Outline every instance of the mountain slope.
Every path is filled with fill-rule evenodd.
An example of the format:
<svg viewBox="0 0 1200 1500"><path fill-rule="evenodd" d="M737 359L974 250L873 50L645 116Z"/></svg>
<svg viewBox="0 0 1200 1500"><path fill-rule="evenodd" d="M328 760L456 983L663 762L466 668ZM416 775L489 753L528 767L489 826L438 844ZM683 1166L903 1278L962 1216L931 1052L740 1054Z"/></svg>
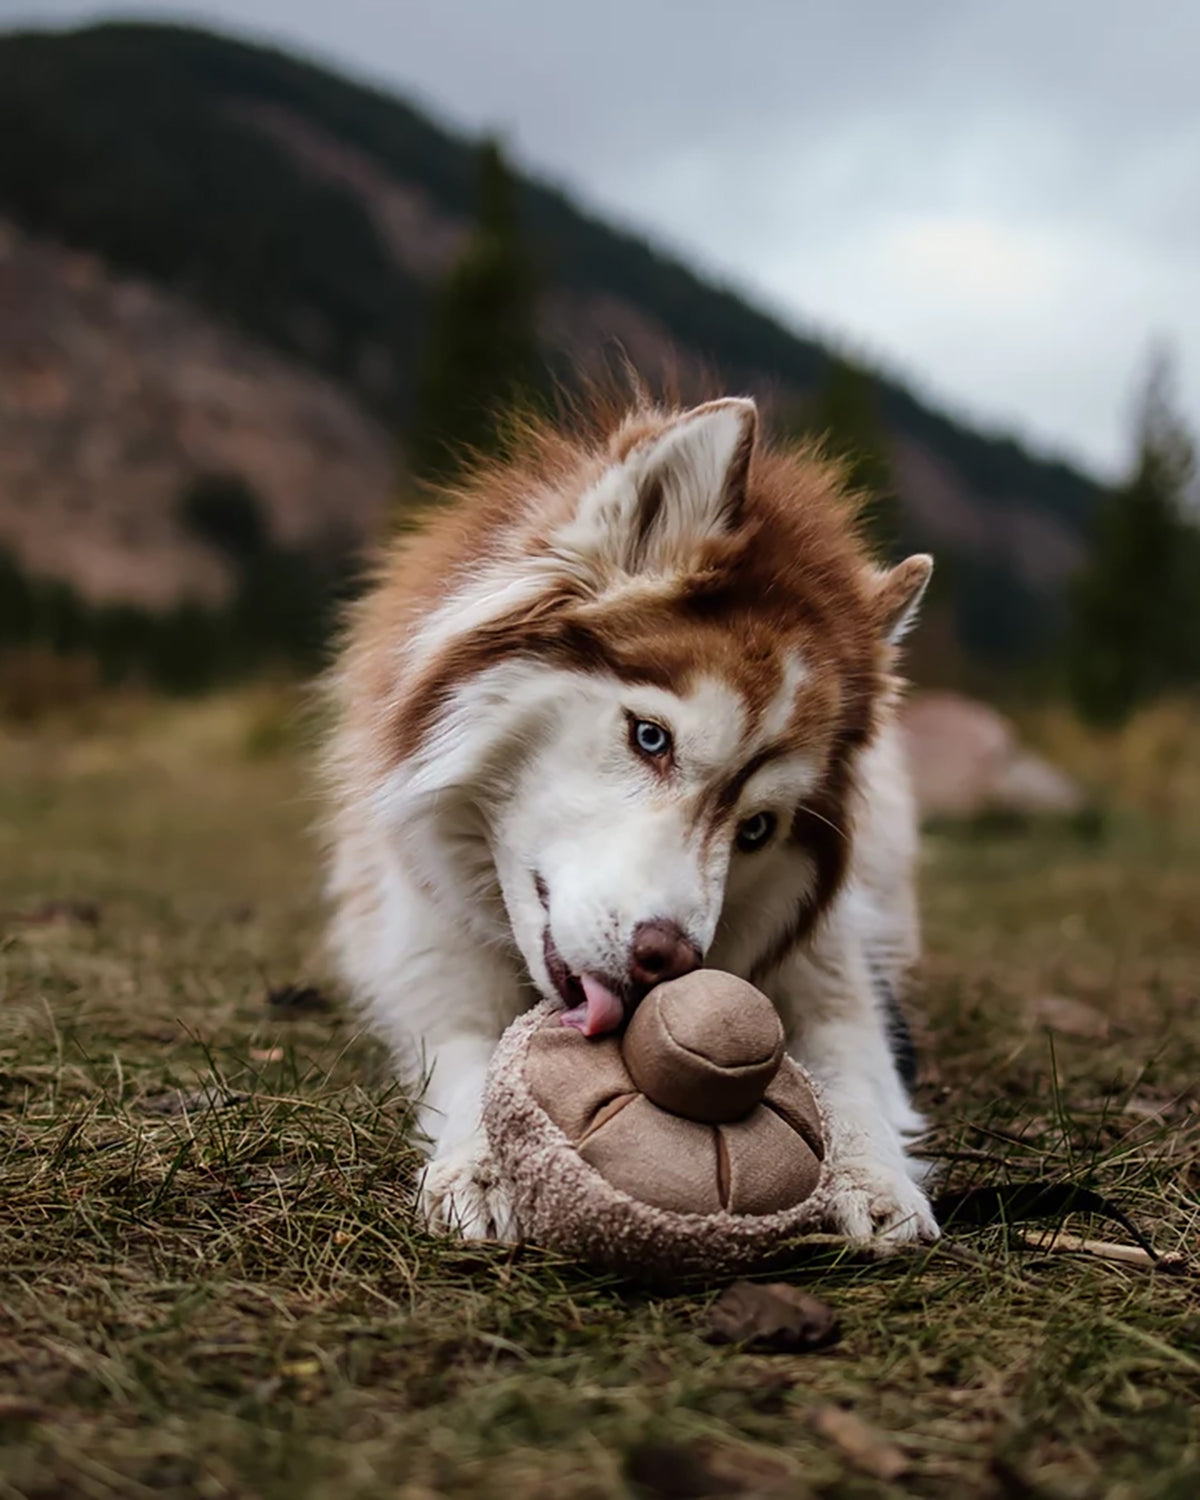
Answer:
<svg viewBox="0 0 1200 1500"><path fill-rule="evenodd" d="M83 600L99 604L110 598L161 611L183 596L217 603L227 596L230 581L223 562L183 530L177 503L197 474L237 474L253 488L273 536L284 545L327 547L339 530L359 537L379 522L394 486L389 438L336 384L221 324L176 295L107 270L95 257L33 240L0 220L0 538L33 575L69 580Z"/></svg>
<svg viewBox="0 0 1200 1500"><path fill-rule="evenodd" d="M0 212L28 232L95 253L115 273L134 273L337 382L361 404L396 426L406 406L433 284L455 251L472 210L474 149L401 102L269 49L183 28L121 23L65 34L22 33L0 38ZM958 559L965 628L980 643L1012 652L1039 639L1053 626L1062 580L1074 564L1095 498L1095 486L1065 465L1036 458L1011 441L986 437L928 408L901 386L883 381L879 399L895 445L901 497L916 529ZM520 211L544 278L543 335L551 352L587 360L616 338L652 376L680 354L685 371L714 365L732 387L800 393L821 378L826 351L634 237L608 228L544 185L521 183Z"/></svg>

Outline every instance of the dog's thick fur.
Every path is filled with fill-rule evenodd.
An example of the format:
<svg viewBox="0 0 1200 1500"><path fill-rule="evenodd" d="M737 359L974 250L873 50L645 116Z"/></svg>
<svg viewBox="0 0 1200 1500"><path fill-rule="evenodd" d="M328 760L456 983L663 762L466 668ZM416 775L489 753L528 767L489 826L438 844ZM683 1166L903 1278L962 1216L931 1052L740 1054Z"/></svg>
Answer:
<svg viewBox="0 0 1200 1500"><path fill-rule="evenodd" d="M642 403L619 419L532 428L518 458L480 468L417 533L400 539L354 614L332 684L336 722L327 761L334 802L330 882L335 952L346 979L411 1076L429 1075L423 1118L433 1149L422 1192L429 1217L469 1235L511 1237L520 1232L489 1162L479 1114L486 1066L502 1029L538 995L579 1000L581 975L603 994L636 1003L629 957L639 923L665 923L711 964L753 980L779 1007L794 1055L816 1075L843 1130L834 1226L850 1238L933 1239L938 1231L904 1141L918 1126L890 1049L887 997L897 992L916 952L913 811L894 718L894 644L911 620L932 568L924 556L882 571L865 554L837 470L815 453L775 453L760 442L754 403L735 398L670 412ZM763 833L765 812L776 826L765 846L745 853L738 843Z"/></svg>

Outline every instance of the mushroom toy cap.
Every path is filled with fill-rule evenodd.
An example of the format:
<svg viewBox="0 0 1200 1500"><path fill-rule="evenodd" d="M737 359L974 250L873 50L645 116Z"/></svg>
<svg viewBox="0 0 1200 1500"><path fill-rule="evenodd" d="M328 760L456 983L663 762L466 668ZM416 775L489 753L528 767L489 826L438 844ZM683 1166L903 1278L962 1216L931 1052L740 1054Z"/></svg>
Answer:
<svg viewBox="0 0 1200 1500"><path fill-rule="evenodd" d="M743 1119L759 1104L779 1069L784 1053L784 1029L772 1004L758 989L733 975L713 970L699 970L650 990L635 1012L623 1038L622 1055L633 1082L654 1105L688 1119L714 1125Z"/></svg>

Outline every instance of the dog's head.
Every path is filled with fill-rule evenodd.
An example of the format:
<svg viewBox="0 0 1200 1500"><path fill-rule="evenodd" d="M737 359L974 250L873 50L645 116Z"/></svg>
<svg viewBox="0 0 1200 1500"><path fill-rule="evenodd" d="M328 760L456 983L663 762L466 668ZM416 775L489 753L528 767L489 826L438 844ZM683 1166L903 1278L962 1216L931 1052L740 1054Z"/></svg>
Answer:
<svg viewBox="0 0 1200 1500"><path fill-rule="evenodd" d="M813 455L760 451L754 403L727 399L676 414L639 413L569 472L531 473L508 528L451 599L429 616L412 648L417 678L409 694L410 784L442 818L441 842L476 849L475 887L485 884L477 852L486 846L513 938L537 987L561 998L585 1031L611 1029L649 986L708 961L759 977L833 897L848 865L856 756L870 740L889 687L893 647L914 614L932 567L925 556L880 571L862 549L836 469Z"/></svg>

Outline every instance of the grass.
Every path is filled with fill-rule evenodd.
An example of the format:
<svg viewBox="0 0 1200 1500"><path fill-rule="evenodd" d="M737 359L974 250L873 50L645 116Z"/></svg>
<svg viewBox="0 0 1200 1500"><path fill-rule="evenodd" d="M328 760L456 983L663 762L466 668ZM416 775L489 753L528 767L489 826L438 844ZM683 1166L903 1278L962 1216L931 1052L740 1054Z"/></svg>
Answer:
<svg viewBox="0 0 1200 1500"><path fill-rule="evenodd" d="M297 1012L267 1003L270 990L289 983L325 984L306 783L273 707L223 701L99 717L84 733L30 728L0 743L0 1497L229 1496L307 1500L450 1496L995 1496L1183 1500L1200 1492L1200 1279L1047 1249L1053 1225L953 1229L939 1248L874 1264L822 1251L798 1259L786 1277L837 1308L845 1337L824 1354L757 1356L704 1343L699 1328L712 1288L649 1295L532 1251L472 1248L427 1238L412 1220L406 1101L342 1007ZM1049 1179L1090 1185L1122 1207L1161 1251L1196 1252L1200 1212L1200 807L1163 824L1120 811L1092 842L1068 831L940 833L929 839L924 877L928 948L920 1006L931 1149L951 1186ZM903 1454L906 1471L888 1482L812 1423L827 1404L847 1406ZM1123 1240L1122 1230L1073 1216L1067 1230Z"/></svg>

